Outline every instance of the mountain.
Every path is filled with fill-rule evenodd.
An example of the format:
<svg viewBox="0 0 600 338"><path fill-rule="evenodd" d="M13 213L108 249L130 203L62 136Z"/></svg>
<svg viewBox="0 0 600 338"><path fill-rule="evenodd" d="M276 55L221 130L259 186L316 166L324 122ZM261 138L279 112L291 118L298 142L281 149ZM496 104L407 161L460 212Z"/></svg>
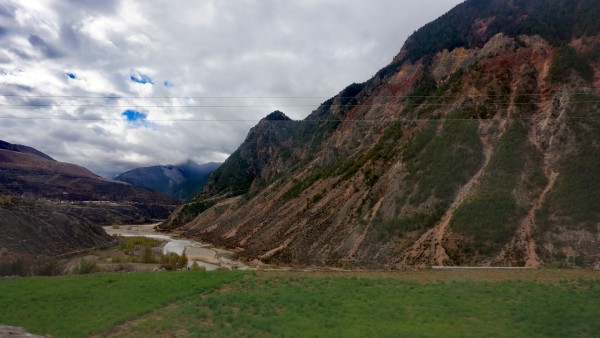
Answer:
<svg viewBox="0 0 600 338"><path fill-rule="evenodd" d="M243 250L241 254L251 259L284 264L395 269L441 265L486 266L569 266L600 267L600 118L600 2L589 0L468 0L415 32L389 64L364 83L350 85L299 122L288 119L282 112L273 112L249 131L247 138L213 175L202 192L186 205L179 206L160 229L181 231L184 235Z"/></svg>
<svg viewBox="0 0 600 338"><path fill-rule="evenodd" d="M0 140L0 150L5 150L12 151L18 153L31 154L46 159L50 161L54 161L54 159L47 155L31 147L26 146L22 145L13 144Z"/></svg>
<svg viewBox="0 0 600 338"><path fill-rule="evenodd" d="M213 162L200 165L190 160L186 162L178 165L156 166L136 168L128 171L117 176L115 180L126 182L136 186L150 189L170 195L181 200L188 200L198 194L209 179L212 172L216 170L221 164Z"/></svg>
<svg viewBox="0 0 600 338"><path fill-rule="evenodd" d="M78 252L85 249L106 245L112 242L113 238L107 234L100 226L80 216L73 207L65 205L61 206L45 201L41 201L6 195L0 195L0 252L16 253L35 256L55 256Z"/></svg>
<svg viewBox="0 0 600 338"><path fill-rule="evenodd" d="M104 201L170 205L177 204L176 200L165 195L118 181L103 178L83 167L73 164L57 161L33 148L19 145L11 145L0 148L0 193L8 193L38 199L42 198L51 200L66 201Z"/></svg>
<svg viewBox="0 0 600 338"><path fill-rule="evenodd" d="M166 218L179 202L174 198L146 189L139 188L126 183L105 179L78 165L56 161L49 156L33 148L0 141L0 249L29 254L54 256L96 246L104 245L112 240L99 226L104 225L137 223Z"/></svg>

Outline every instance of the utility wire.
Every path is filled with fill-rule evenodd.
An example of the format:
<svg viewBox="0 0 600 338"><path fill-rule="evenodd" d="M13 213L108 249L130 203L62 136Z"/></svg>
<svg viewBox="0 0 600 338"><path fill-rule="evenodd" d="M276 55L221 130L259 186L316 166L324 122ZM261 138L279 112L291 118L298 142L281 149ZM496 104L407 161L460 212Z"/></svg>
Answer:
<svg viewBox="0 0 600 338"><path fill-rule="evenodd" d="M358 96L271 96L148 96L144 97L140 96L131 96L109 95L104 96L84 95L31 95L9 94L0 94L0 97L35 98L75 98L98 99L327 99L331 98L334 99L338 98L343 99L355 98ZM532 93L526 93L524 94L496 94L490 95L486 94L470 95L395 95L377 96L380 98L438 98L479 97L501 97L524 96L546 96L552 94ZM567 93L570 95L590 95L590 93Z"/></svg>
<svg viewBox="0 0 600 338"><path fill-rule="evenodd" d="M125 118L81 118L59 117L27 117L5 116L0 116L0 119L11 120L46 120L69 121L118 121L138 123L167 122L257 122L263 119L184 119L148 119L129 121ZM429 119L417 118L396 118L374 119L327 119L293 120L266 120L269 122L292 122L296 123L307 122L365 122L374 123L378 122L382 123L389 122L402 122L425 121L468 121L493 120L496 118L492 117L490 118L433 118ZM596 116L566 116L561 118L572 120L591 120L600 119L600 115ZM534 117L510 117L502 119L515 120L530 120Z"/></svg>
<svg viewBox="0 0 600 338"><path fill-rule="evenodd" d="M114 108L255 108L292 107L314 107L314 105L302 104L304 105L280 105L276 104L264 105L137 105L133 104L127 105L115 105L93 104L0 104L0 108L11 108L30 107L34 108L41 107L81 107ZM482 103L474 102L449 103L427 103L422 106L465 106L469 105L482 106L500 105L505 106L537 105L537 103L527 102L486 102ZM405 104L409 105L412 103L396 102L377 102L365 104L342 104L343 107L371 107L387 105L398 105ZM600 103L600 100L587 100L585 101L569 101L569 103Z"/></svg>

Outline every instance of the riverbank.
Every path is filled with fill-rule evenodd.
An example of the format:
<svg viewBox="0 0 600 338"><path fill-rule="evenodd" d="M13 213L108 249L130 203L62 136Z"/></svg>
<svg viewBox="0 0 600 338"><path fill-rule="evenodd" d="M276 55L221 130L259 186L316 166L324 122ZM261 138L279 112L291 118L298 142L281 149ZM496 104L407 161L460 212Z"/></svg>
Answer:
<svg viewBox="0 0 600 338"><path fill-rule="evenodd" d="M136 225L123 225L116 227L108 226L102 227L109 235L129 237L143 237L152 238L164 242L162 249L162 254L167 256L170 252L181 256L185 255L188 260L188 267L197 266L206 270L211 271L220 269L237 270L246 270L250 268L247 265L237 259L237 254L233 251L221 249L208 244L188 239L181 238L175 233L155 232L155 226L160 223Z"/></svg>

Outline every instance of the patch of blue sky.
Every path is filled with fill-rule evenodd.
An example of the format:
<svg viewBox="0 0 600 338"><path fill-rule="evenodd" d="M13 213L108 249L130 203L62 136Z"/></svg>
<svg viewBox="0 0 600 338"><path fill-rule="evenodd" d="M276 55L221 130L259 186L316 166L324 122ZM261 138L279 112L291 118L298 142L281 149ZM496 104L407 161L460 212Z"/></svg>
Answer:
<svg viewBox="0 0 600 338"><path fill-rule="evenodd" d="M153 130L157 130L158 125L154 123L147 120L148 114L139 111L134 109L127 109L121 113L121 117L122 115L130 125L137 128L141 127L148 128Z"/></svg>
<svg viewBox="0 0 600 338"><path fill-rule="evenodd" d="M121 113L122 116L126 117L126 118L129 122L133 122L143 120L141 121L146 120L147 116L147 114L132 109L128 109Z"/></svg>
<svg viewBox="0 0 600 338"><path fill-rule="evenodd" d="M131 81L141 84L149 84L153 85L156 83L155 82L152 78L147 75L143 74L138 74L140 75L131 75L130 78Z"/></svg>

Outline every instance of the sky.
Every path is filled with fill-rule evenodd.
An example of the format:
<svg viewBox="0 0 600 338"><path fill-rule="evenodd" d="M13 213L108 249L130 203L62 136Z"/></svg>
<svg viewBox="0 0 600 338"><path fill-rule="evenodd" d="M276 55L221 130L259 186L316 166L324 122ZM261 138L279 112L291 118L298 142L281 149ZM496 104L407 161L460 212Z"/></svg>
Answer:
<svg viewBox="0 0 600 338"><path fill-rule="evenodd" d="M12 1L0 0L0 140L31 146L61 161L79 164L102 176L111 178L134 167L183 163L189 159L199 163L224 161L243 141L250 128L271 111L280 110L293 119L303 119L325 101L353 82L364 82L389 63L411 33L454 7L460 0L148 0L26 0Z"/></svg>

